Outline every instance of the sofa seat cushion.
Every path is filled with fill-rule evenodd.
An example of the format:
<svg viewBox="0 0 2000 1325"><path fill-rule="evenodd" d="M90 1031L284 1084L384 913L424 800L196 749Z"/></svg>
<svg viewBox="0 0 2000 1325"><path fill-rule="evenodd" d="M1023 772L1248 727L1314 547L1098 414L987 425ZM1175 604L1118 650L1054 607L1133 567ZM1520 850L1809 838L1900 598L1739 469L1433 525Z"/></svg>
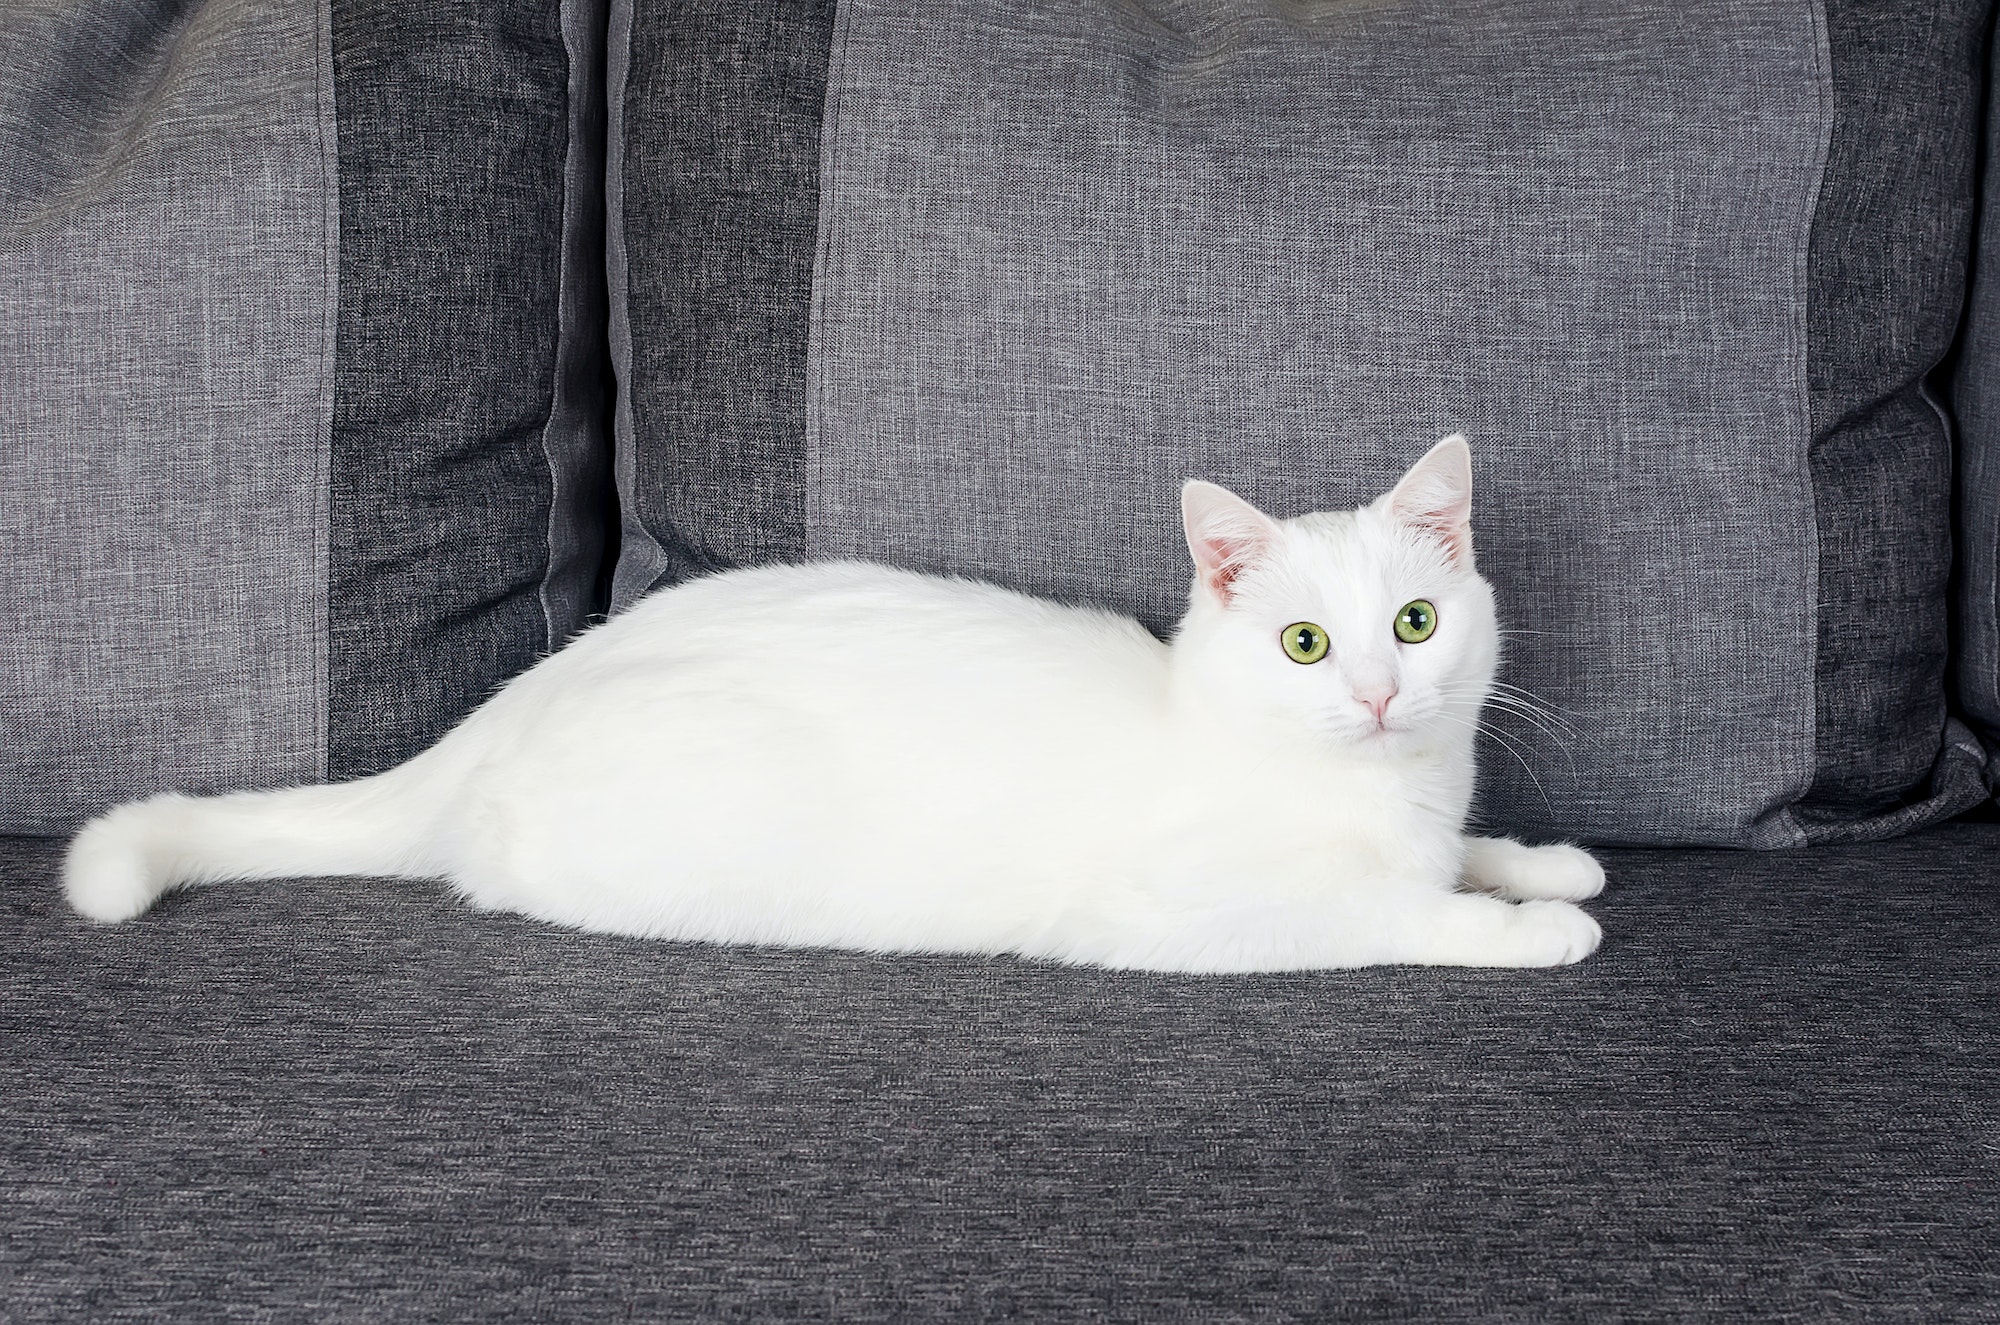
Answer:
<svg viewBox="0 0 2000 1325"><path fill-rule="evenodd" d="M88 927L60 905L53 843L17 840L0 847L0 893L10 936L0 1013L0 1314L11 1320L140 1320L225 1302L243 1319L320 1316L502 1320L1051 1318L1634 1319L1989 1319L2000 1281L1989 1251L2000 1231L2000 1028L1990 1008L2000 978L2000 825L1950 825L1898 843L1778 854L1613 852L1602 952L1578 967L1540 973L1401 969L1247 978L1145 976L997 961L719 948L601 938L465 908L435 886L339 881L213 887L119 929Z"/></svg>

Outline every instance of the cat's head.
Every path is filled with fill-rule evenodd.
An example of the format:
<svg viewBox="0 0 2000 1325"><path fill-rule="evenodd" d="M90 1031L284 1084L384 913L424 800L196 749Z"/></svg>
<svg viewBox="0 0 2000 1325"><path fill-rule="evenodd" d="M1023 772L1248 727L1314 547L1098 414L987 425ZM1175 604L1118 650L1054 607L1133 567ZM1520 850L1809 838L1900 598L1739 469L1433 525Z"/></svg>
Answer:
<svg viewBox="0 0 2000 1325"><path fill-rule="evenodd" d="M1473 474L1466 439L1455 434L1438 443L1385 495L1359 510L1275 520L1221 486L1191 480L1182 495L1185 532L1196 570L1190 606L1174 642L1177 681L1184 697L1231 723L1276 727L1341 746L1393 751L1439 742L1468 745L1498 662L1498 638L1492 589L1475 568L1470 519Z"/></svg>

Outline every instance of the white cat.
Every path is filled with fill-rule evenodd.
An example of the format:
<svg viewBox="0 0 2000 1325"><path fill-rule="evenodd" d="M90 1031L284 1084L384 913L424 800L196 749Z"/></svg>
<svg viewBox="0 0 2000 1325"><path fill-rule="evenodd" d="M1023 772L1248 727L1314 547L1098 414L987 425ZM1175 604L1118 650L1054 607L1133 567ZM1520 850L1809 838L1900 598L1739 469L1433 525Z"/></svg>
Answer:
<svg viewBox="0 0 2000 1325"><path fill-rule="evenodd" d="M1604 873L1583 850L1465 837L1476 725L1498 661L1492 590L1472 563L1470 451L1458 435L1441 441L1384 497L1359 511L1275 521L1218 486L1192 481L1183 490L1184 531L1198 571L1189 610L1170 646L1127 618L976 584L849 562L732 571L655 594L517 678L432 749L391 772L351 783L195 799L170 794L119 808L84 828L68 851L64 887L77 912L107 923L136 917L169 888L208 881L334 874L441 877L473 903L590 930L681 939L1023 956L1128 968L1217 973L1407 963L1533 967L1574 962L1596 949L1600 928L1572 902L1599 892Z"/></svg>

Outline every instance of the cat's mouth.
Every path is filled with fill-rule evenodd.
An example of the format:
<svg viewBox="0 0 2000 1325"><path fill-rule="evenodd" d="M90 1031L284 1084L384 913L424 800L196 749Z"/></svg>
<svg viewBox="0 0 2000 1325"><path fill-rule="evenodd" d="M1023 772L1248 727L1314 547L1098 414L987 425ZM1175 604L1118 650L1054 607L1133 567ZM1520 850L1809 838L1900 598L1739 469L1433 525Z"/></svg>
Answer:
<svg viewBox="0 0 2000 1325"><path fill-rule="evenodd" d="M1355 722L1344 726L1335 733L1337 737L1353 745L1365 748L1384 747L1412 737L1427 729L1429 713L1411 713L1407 714L1392 714L1369 723Z"/></svg>
<svg viewBox="0 0 2000 1325"><path fill-rule="evenodd" d="M1332 744L1353 749L1368 750L1388 749L1405 741L1427 729L1429 713L1413 712L1408 714L1391 713L1380 719L1357 719L1349 715L1329 714L1314 724L1320 737Z"/></svg>
<svg viewBox="0 0 2000 1325"><path fill-rule="evenodd" d="M1407 733L1405 724L1392 720L1387 722L1370 724L1350 723L1331 724L1321 729L1324 737L1337 744L1353 748L1374 748L1384 746Z"/></svg>

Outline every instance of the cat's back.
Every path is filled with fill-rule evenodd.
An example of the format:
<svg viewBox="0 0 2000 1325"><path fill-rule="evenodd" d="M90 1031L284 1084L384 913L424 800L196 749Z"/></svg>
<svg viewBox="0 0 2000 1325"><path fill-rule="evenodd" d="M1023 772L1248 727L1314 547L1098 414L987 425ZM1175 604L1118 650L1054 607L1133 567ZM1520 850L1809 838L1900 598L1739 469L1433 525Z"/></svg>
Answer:
<svg viewBox="0 0 2000 1325"><path fill-rule="evenodd" d="M749 568L708 576L650 596L577 645L599 666L645 668L658 679L662 667L688 674L719 666L748 684L811 676L824 685L839 677L991 683L1007 676L1022 684L1065 682L1079 688L1153 686L1164 683L1167 649L1133 619L1088 607L1059 603L974 580L934 576L856 560Z"/></svg>

